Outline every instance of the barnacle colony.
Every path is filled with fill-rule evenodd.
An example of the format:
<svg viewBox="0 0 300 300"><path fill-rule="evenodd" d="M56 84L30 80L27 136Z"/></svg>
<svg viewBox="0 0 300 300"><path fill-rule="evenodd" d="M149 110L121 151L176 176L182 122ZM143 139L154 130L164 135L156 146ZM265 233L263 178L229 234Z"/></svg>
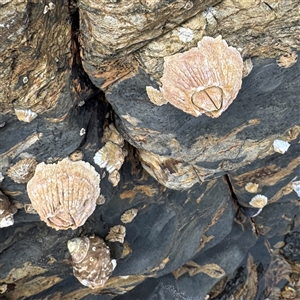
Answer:
<svg viewBox="0 0 300 300"><path fill-rule="evenodd" d="M183 53L179 53L165 58L164 71L161 81L162 85L160 97L158 93L154 93L152 88L146 87L147 95L153 103L163 103L162 98L166 100L171 104L185 112L195 116L205 114L214 118L219 117L228 107L236 97L241 87L243 72L243 61L241 56L235 48L228 46L225 40L218 36L217 38L205 37L199 42L197 48L193 48Z"/></svg>
<svg viewBox="0 0 300 300"><path fill-rule="evenodd" d="M84 224L86 220L93 212L96 206L96 202L100 192L100 176L89 163L82 161L72 161L67 158L55 164L49 164L41 163L37 165L34 177L27 183L27 191L33 207L37 211L41 218L47 225L56 229L75 229Z"/></svg>

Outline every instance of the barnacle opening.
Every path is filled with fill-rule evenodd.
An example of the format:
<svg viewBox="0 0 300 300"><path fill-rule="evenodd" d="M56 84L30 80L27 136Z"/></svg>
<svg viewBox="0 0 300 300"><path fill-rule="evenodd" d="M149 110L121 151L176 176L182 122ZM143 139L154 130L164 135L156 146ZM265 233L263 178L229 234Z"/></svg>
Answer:
<svg viewBox="0 0 300 300"><path fill-rule="evenodd" d="M223 92L221 88L216 86L212 86L195 92L192 94L191 99L192 103L199 109L201 110L212 111L220 110L222 108L223 100Z"/></svg>

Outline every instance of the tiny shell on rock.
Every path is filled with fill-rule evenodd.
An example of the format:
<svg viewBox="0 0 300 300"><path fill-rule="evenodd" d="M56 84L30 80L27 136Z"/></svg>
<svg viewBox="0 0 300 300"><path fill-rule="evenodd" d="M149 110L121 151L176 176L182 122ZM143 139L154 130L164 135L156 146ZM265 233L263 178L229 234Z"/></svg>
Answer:
<svg viewBox="0 0 300 300"><path fill-rule="evenodd" d="M226 41L219 36L218 38L205 37L199 42L197 48L193 48L183 53L179 53L165 58L164 68L164 72L161 79L162 85L161 91L164 99L183 111L192 115L197 116L204 114L214 118L219 117L228 107L236 97L241 87L242 82L243 62L240 54L236 49L227 45Z"/></svg>
<svg viewBox="0 0 300 300"><path fill-rule="evenodd" d="M252 206L256 208L263 208L266 204L267 206L268 198L266 196L259 194L254 197L253 197L249 203Z"/></svg>
<svg viewBox="0 0 300 300"><path fill-rule="evenodd" d="M121 147L114 143L110 141L109 141L104 145L106 146L102 147L98 152L97 151L94 157L94 162L102 168L106 168L109 173L111 173L115 170L117 170L118 171L121 167L124 161L125 156L123 152Z"/></svg>
<svg viewBox="0 0 300 300"><path fill-rule="evenodd" d="M19 183L26 183L33 177L37 164L36 160L32 158L27 158L19 161L8 170L8 175L14 182Z"/></svg>
<svg viewBox="0 0 300 300"><path fill-rule="evenodd" d="M83 285L93 289L104 286L104 285L112 273L116 265L115 260L111 260L109 247L106 244L102 239L96 236L89 237L85 237L75 238L69 241L68 242L68 249L70 253L72 258L73 268L73 274Z"/></svg>
<svg viewBox="0 0 300 300"><path fill-rule="evenodd" d="M259 185L255 183L251 182L250 182L246 184L245 189L250 193L257 193Z"/></svg>
<svg viewBox="0 0 300 300"><path fill-rule="evenodd" d="M119 242L123 244L124 243L124 239L126 235L126 229L124 226L120 225L116 225L116 226L111 227L109 232L105 239L110 242Z"/></svg>
<svg viewBox="0 0 300 300"><path fill-rule="evenodd" d="M0 181L1 183L4 179L4 177L1 171L0 174Z"/></svg>
<svg viewBox="0 0 300 300"><path fill-rule="evenodd" d="M132 209L130 209L124 212L121 216L121 221L124 223L128 223L132 222L133 219L137 216L138 210L139 209L134 208Z"/></svg>
<svg viewBox="0 0 300 300"><path fill-rule="evenodd" d="M290 146L291 145L287 142L282 140L276 139L273 143L274 151L279 153L283 154L287 151Z"/></svg>
<svg viewBox="0 0 300 300"><path fill-rule="evenodd" d="M37 113L34 112L29 109L15 109L15 113L18 119L19 120L24 122L29 123L34 119L37 117Z"/></svg>
<svg viewBox="0 0 300 300"><path fill-rule="evenodd" d="M124 146L124 140L123 138L117 130L113 124L110 124L109 126L105 128L103 135L102 142L105 143L108 141L110 141L119 146L122 147Z"/></svg>
<svg viewBox="0 0 300 300"><path fill-rule="evenodd" d="M293 189L297 194L299 198L300 196L300 181L293 181L292 183Z"/></svg>
<svg viewBox="0 0 300 300"><path fill-rule="evenodd" d="M158 90L155 89L151 86L146 86L146 91L149 98L152 103L158 106L164 105L165 104L169 102L163 98L162 93Z"/></svg>
<svg viewBox="0 0 300 300"><path fill-rule="evenodd" d="M14 222L13 215L17 212L17 208L12 205L9 200L7 196L5 195L0 191L0 228L2 228L10 226L14 224Z"/></svg>
<svg viewBox="0 0 300 300"><path fill-rule="evenodd" d="M83 159L84 155L82 151L80 150L76 150L70 154L69 157L71 161L79 161Z"/></svg>
<svg viewBox="0 0 300 300"><path fill-rule="evenodd" d="M100 192L100 176L89 163L82 161L78 161L72 162L67 158L55 164L49 164L41 163L37 165L36 171L34 177L27 183L27 191L33 207L38 213L41 219L49 226L57 230L61 229L65 230L70 228L73 229L83 225L88 217L92 214L96 206L96 202Z"/></svg>
<svg viewBox="0 0 300 300"><path fill-rule="evenodd" d="M120 173L116 170L114 170L114 171L110 173L108 177L108 181L111 182L114 187L117 186L120 180Z"/></svg>

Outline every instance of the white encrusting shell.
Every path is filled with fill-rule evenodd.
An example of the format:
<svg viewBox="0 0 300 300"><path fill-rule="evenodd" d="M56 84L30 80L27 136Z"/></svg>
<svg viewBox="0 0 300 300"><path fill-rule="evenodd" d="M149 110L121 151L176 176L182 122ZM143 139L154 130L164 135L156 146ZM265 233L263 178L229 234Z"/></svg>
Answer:
<svg viewBox="0 0 300 300"><path fill-rule="evenodd" d="M32 158L26 158L19 161L8 170L8 175L14 182L19 183L26 183L33 177L37 164L36 160Z"/></svg>
<svg viewBox="0 0 300 300"><path fill-rule="evenodd" d="M283 154L287 151L290 146L291 145L287 142L282 140L276 139L273 143L274 151L279 153Z"/></svg>

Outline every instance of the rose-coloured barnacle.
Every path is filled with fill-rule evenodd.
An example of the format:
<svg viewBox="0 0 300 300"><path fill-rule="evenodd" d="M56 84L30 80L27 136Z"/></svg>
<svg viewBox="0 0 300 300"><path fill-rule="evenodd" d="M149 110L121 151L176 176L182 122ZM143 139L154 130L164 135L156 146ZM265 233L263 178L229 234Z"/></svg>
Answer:
<svg viewBox="0 0 300 300"><path fill-rule="evenodd" d="M82 151L78 149L76 150L69 155L69 157L71 161L78 161L82 160L84 156L83 151Z"/></svg>
<svg viewBox="0 0 300 300"><path fill-rule="evenodd" d="M274 139L273 145L274 151L279 153L283 154L287 151L290 146L291 145L287 142L282 140L276 139L275 141Z"/></svg>
<svg viewBox="0 0 300 300"><path fill-rule="evenodd" d="M14 182L19 183L26 183L33 177L37 164L36 160L32 158L26 158L19 161L14 165L12 167L8 169L8 175Z"/></svg>
<svg viewBox="0 0 300 300"><path fill-rule="evenodd" d="M93 212L96 206L96 202L100 192L100 176L89 163L82 161L77 161L73 162L66 158L56 164L49 164L41 163L37 165L36 171L34 177L27 183L27 191L33 207L38 213L41 219L49 226L57 230L75 229L84 224L87 219Z"/></svg>
<svg viewBox="0 0 300 300"><path fill-rule="evenodd" d="M37 113L34 112L29 109L19 109L15 108L14 110L16 115L18 119L19 120L24 122L29 123L34 119L37 117Z"/></svg>
<svg viewBox="0 0 300 300"><path fill-rule="evenodd" d="M109 232L105 239L106 241L113 242L119 242L123 244L124 243L124 239L126 235L126 229L124 226L120 225L116 225L116 226L111 227Z"/></svg>
<svg viewBox="0 0 300 300"><path fill-rule="evenodd" d="M10 226L14 224L14 222L13 215L17 212L17 208L12 205L9 200L7 196L5 195L0 191L0 228L2 228Z"/></svg>
<svg viewBox="0 0 300 300"><path fill-rule="evenodd" d="M126 224L127 223L133 222L131 221L137 216L138 210L139 209L133 208L131 209L130 209L124 212L121 216L121 221Z"/></svg>
<svg viewBox="0 0 300 300"><path fill-rule="evenodd" d="M276 61L279 66L283 68L288 68L292 66L296 63L298 58L298 54L296 52L290 51L280 56Z"/></svg>
<svg viewBox="0 0 300 300"><path fill-rule="evenodd" d="M120 180L120 173L116 170L112 171L114 172L109 173L108 180L108 181L112 183L113 187L117 186Z"/></svg>
<svg viewBox="0 0 300 300"><path fill-rule="evenodd" d="M102 139L102 143L107 143L105 142L110 141L119 146L122 147L124 146L124 140L123 138L117 130L113 124L110 124L109 126L105 128Z"/></svg>
<svg viewBox="0 0 300 300"><path fill-rule="evenodd" d="M179 53L165 58L164 68L164 72L161 80L162 86L161 90L163 98L171 104L185 112L195 116L199 116L203 113L213 118L218 117L224 112L236 97L241 87L242 82L243 62L240 54L236 49L227 45L226 41L219 36L218 38L205 37L199 42L197 48L193 48L183 53Z"/></svg>
<svg viewBox="0 0 300 300"><path fill-rule="evenodd" d="M80 281L83 285L93 289L96 288L103 287L106 282L112 273L112 272L116 266L116 261L110 259L110 252L108 247L105 242L101 238L97 236L91 237L85 237L75 238L69 241L68 242L68 249L72 257L73 271L74 276Z"/></svg>
<svg viewBox="0 0 300 300"><path fill-rule="evenodd" d="M254 197L253 197L249 203L252 206L256 208L262 208L267 205L268 201L268 198L266 196L259 194Z"/></svg>
<svg viewBox="0 0 300 300"><path fill-rule="evenodd" d="M114 143L110 141L109 141L95 154L94 158L94 162L102 168L106 168L109 173L111 173L115 170L117 170L118 171L121 167L124 161L125 156L121 147Z"/></svg>
<svg viewBox="0 0 300 300"><path fill-rule="evenodd" d="M257 193L259 185L255 183L251 182L247 183L245 187L246 191L248 191L250 193Z"/></svg>

